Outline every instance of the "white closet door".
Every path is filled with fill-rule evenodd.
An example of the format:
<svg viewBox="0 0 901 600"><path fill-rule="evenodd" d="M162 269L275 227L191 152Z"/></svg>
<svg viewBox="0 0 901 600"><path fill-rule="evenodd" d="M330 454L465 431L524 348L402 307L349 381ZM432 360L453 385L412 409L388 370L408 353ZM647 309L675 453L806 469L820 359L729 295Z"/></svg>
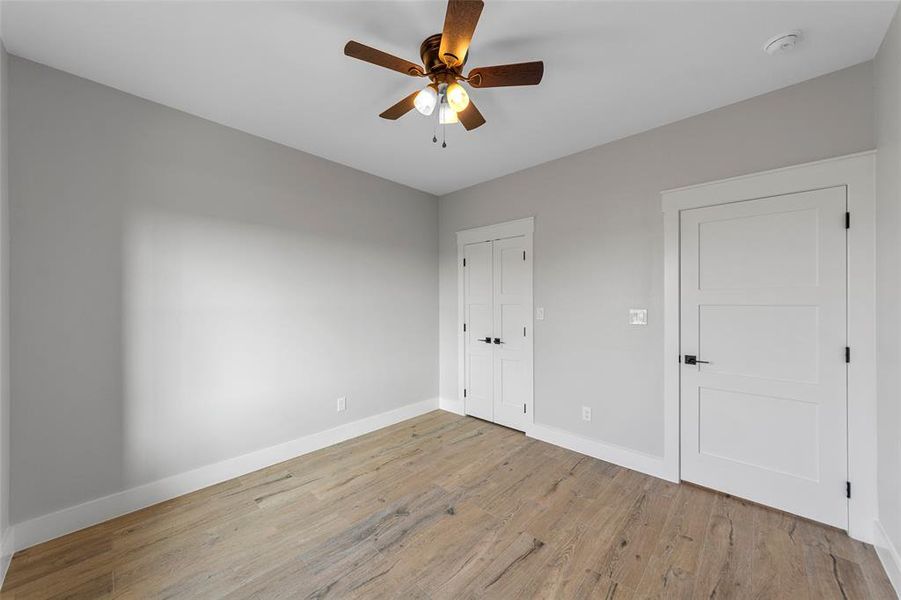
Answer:
<svg viewBox="0 0 901 600"><path fill-rule="evenodd" d="M846 258L846 190L844 186L682 211L681 220L681 470L683 479L839 527L848 526L847 475Z"/></svg>
<svg viewBox="0 0 901 600"><path fill-rule="evenodd" d="M492 241L465 245L464 254L466 265L463 271L464 282L465 364L465 413L485 420L493 420L494 368L493 319L493 284Z"/></svg>
<svg viewBox="0 0 901 600"><path fill-rule="evenodd" d="M531 315L531 258L526 251L525 238L521 236L498 240L493 243L493 288L494 370L494 422L523 431L527 421L526 409L531 403L531 347L528 327Z"/></svg>

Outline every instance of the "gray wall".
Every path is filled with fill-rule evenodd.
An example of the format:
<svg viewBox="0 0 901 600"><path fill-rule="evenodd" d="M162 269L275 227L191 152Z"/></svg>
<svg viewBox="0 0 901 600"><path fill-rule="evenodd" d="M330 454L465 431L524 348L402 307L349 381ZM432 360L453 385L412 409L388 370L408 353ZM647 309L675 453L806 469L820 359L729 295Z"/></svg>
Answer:
<svg viewBox="0 0 901 600"><path fill-rule="evenodd" d="M7 109L8 105L8 56L4 46L0 41L0 581L11 554L10 540L6 537L10 530L9 506L10 494L10 393L9 360L9 228L8 220L9 210L7 165L8 129Z"/></svg>
<svg viewBox="0 0 901 600"><path fill-rule="evenodd" d="M901 548L901 405L901 289L901 245L898 233L901 229L901 99L901 18L898 13L895 17L878 54L875 64L877 155L877 369L878 429L878 492L880 521L896 548Z"/></svg>
<svg viewBox="0 0 901 600"><path fill-rule="evenodd" d="M660 190L870 149L874 147L872 64L867 63L542 165L442 197L439 202L440 286L440 393L443 402L457 400L457 296L455 231L463 229L534 215L534 305L545 307L546 320L535 323L535 418L538 423L657 456L663 454L662 329L663 239ZM628 308L649 308L649 326L628 326ZM581 421L580 406L592 406L593 422Z"/></svg>
<svg viewBox="0 0 901 600"><path fill-rule="evenodd" d="M15 522L381 412L437 396L437 201L434 197L15 57L10 58L10 131L12 383L11 518ZM347 395L347 412L336 413L336 398Z"/></svg>

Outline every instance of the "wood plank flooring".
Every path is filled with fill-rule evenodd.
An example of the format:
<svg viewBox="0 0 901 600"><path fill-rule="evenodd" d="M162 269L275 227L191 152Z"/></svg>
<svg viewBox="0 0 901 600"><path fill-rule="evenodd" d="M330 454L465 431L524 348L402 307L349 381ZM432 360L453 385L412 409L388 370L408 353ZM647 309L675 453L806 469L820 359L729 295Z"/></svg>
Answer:
<svg viewBox="0 0 901 600"><path fill-rule="evenodd" d="M520 433L473 419L436 411L413 420L142 510L21 552L15 555L0 598L450 598L694 598L879 599L895 597L872 548L834 529L693 486L672 484L525 437Z"/></svg>

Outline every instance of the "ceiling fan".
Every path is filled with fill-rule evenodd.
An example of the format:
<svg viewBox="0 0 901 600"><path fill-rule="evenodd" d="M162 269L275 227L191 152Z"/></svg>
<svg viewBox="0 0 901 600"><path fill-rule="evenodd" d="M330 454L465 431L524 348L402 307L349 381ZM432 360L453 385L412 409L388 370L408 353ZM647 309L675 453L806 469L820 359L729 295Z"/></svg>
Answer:
<svg viewBox="0 0 901 600"><path fill-rule="evenodd" d="M540 84L545 66L539 61L476 68L463 75L463 69L468 57L470 43L484 5L483 0L449 0L442 33L429 36L421 43L420 52L422 66L354 41L349 41L344 48L345 55L414 77L427 77L431 82L424 88L410 94L380 114L383 119L395 120L414 109L426 116L433 114L437 105L439 123L443 125L459 122L469 131L487 122L470 99L461 81L475 88L534 85Z"/></svg>

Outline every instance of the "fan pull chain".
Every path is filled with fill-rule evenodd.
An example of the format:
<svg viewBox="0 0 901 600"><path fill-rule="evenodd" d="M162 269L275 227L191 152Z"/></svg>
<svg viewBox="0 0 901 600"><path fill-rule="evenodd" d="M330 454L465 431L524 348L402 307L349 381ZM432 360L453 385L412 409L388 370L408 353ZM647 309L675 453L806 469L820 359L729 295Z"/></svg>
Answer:
<svg viewBox="0 0 901 600"><path fill-rule="evenodd" d="M433 112L435 112L436 116L434 120L433 139L432 138L433 143L437 143L437 132L439 123L439 119L438 114L441 110L437 110Z"/></svg>
<svg viewBox="0 0 901 600"><path fill-rule="evenodd" d="M442 137L442 148L446 148L447 147L446 140L446 128L447 128L446 124L442 126L443 139Z"/></svg>

